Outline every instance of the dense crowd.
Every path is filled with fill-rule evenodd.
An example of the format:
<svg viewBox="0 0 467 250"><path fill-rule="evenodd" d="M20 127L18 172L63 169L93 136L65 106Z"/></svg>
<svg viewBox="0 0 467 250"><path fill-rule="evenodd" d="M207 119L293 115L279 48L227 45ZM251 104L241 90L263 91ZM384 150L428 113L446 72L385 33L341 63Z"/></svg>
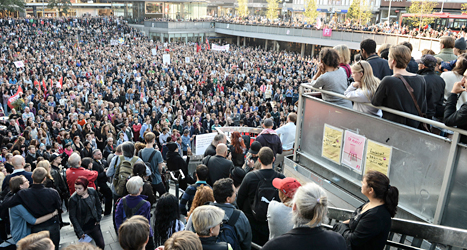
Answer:
<svg viewBox="0 0 467 250"><path fill-rule="evenodd" d="M282 249L286 247L316 249L383 249L398 202L398 191L384 174L371 171L362 176L362 192L369 200L356 210L352 219L334 225L334 232L322 230L328 202L325 191L315 184L303 184L278 172L284 156L292 154L295 140L296 105L300 83L309 82L315 87L345 95L348 99L323 94L322 98L326 101L417 128L431 130L422 124L363 104L368 102L445 122L449 126L465 127L465 108L458 94L464 92L467 59L465 39L448 36L441 38L441 53L434 56L428 50L418 63L411 56L412 45L406 43L377 50L375 40L362 40L360 57L350 66L350 50L344 45L321 49L319 60L291 53L232 46L229 52L210 51L204 43L200 50L195 45L153 42L118 18L66 18L62 19L0 19L1 48L0 80L4 114L1 139L3 180L0 210L0 238L22 249L59 249L60 228L69 224L61 218L64 203L77 237L83 240L92 239L99 248L104 249L105 244L99 224L103 216L112 216L123 249L193 249L251 249L251 242L264 245L264 249ZM192 177L188 172L189 156L197 135L214 132L220 126L237 127L259 127L264 129L251 144L250 135L233 132L228 139L224 133L217 133ZM169 193L164 169L174 174L184 192L181 199ZM170 63L164 63L163 54L170 54ZM440 129L437 133L448 136L451 131ZM69 249L83 249L75 245Z"/></svg>

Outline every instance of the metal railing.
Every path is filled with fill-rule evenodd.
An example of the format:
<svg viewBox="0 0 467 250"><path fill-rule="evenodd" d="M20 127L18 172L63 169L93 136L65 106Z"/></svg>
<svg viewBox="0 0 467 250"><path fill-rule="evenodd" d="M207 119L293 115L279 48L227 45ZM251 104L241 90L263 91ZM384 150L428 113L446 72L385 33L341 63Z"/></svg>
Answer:
<svg viewBox="0 0 467 250"><path fill-rule="evenodd" d="M422 245L424 241L429 243L429 250L435 250L438 246L442 246L448 249L457 248L467 249L467 230L419 222L393 218L390 231L386 245L386 250L388 250L392 247L396 247L399 249L418 250L423 249ZM329 207L328 210L328 214L329 224L322 224L322 227L330 230L334 224L351 218L353 211L339 208ZM262 249L262 247L252 242L252 248L257 249ZM411 238L409 241L407 237Z"/></svg>
<svg viewBox="0 0 467 250"><path fill-rule="evenodd" d="M309 84L301 84L300 91L296 137L293 160L334 185L346 190L349 196L364 199L360 192L360 183L363 175L341 165L323 158L321 152L323 133L323 126L327 124L362 135L367 138L393 148L389 175L392 184L403 190L400 194L399 201L400 214L404 218L463 228L467 228L465 224L461 222L467 220L467 216L461 212L467 201L467 195L464 191L467 174L467 165L463 164L467 158L467 145L459 143L460 135L467 135L467 131L460 129L446 126L445 124L414 115L384 107L376 107L384 111L441 128L453 131L452 139L447 138L350 109L336 105L314 97L305 90L315 91L341 98L348 99L343 95L328 91L314 88Z"/></svg>

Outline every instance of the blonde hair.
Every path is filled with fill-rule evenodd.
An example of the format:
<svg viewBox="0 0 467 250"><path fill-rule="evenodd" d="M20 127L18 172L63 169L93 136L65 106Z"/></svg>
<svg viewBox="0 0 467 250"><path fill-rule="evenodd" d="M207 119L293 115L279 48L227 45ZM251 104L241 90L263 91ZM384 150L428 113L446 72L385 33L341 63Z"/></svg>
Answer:
<svg viewBox="0 0 467 250"><path fill-rule="evenodd" d="M391 46L389 50L389 58L392 58L396 63L395 67L401 69L405 69L409 63L411 59L411 52L409 48L407 46L403 45L394 45L396 46Z"/></svg>
<svg viewBox="0 0 467 250"><path fill-rule="evenodd" d="M49 231L42 231L40 232L31 234L20 240L17 244L17 249L20 250L38 250L49 249L54 245L51 239L50 240L50 235Z"/></svg>
<svg viewBox="0 0 467 250"><path fill-rule="evenodd" d="M381 52L386 49L389 49L392 45L388 43L385 43L383 44L378 48L377 53L379 55L381 55Z"/></svg>
<svg viewBox="0 0 467 250"><path fill-rule="evenodd" d="M327 197L326 193L323 188L314 183L307 183L297 189L293 201L293 206L296 208L293 211L293 219L295 227L304 227L302 226L314 227L318 226L326 219L327 211Z"/></svg>
<svg viewBox="0 0 467 250"><path fill-rule="evenodd" d="M210 205L204 205L196 208L193 212L191 218L192 218L193 226L197 234L201 236L209 236L210 232L210 229L220 224L224 217L225 211L217 207Z"/></svg>
<svg viewBox="0 0 467 250"><path fill-rule="evenodd" d="M338 52L339 58L339 63L345 64L349 64L350 62L351 54L349 48L344 44L340 45L338 45L333 48L334 49Z"/></svg>
<svg viewBox="0 0 467 250"><path fill-rule="evenodd" d="M352 72L358 73L363 71L363 75L360 82L360 86L365 95L368 99L369 100L371 100L375 93L379 85L380 81L378 78L373 75L373 71L371 66L368 62L364 61L360 61L356 63L355 63L351 66Z"/></svg>
<svg viewBox="0 0 467 250"><path fill-rule="evenodd" d="M175 233L168 239L167 239L164 245L164 250L202 250L203 248L200 240L198 236L194 233L190 231L180 231Z"/></svg>
<svg viewBox="0 0 467 250"><path fill-rule="evenodd" d="M50 161L44 160L40 161L36 166L36 168L38 167L42 167L47 170L47 175L46 175L49 179L53 180L53 178L50 173L51 171L51 166L49 162Z"/></svg>
<svg viewBox="0 0 467 250"><path fill-rule="evenodd" d="M100 248L92 244L84 242L80 242L82 243L73 244L69 245L62 250L101 250Z"/></svg>

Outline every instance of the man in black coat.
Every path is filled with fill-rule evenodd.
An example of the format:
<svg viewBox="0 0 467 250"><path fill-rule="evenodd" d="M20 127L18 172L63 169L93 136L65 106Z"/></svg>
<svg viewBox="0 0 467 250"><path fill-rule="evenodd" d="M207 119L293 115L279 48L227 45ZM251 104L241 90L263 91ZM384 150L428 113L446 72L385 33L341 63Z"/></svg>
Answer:
<svg viewBox="0 0 467 250"><path fill-rule="evenodd" d="M227 146L223 143L219 143L216 148L216 156L208 156L203 159L203 163L208 167L209 171L207 182L210 186L213 186L213 183L218 180L224 178L228 178L230 174L230 170L235 167L233 163L230 159L230 153Z"/></svg>
<svg viewBox="0 0 467 250"><path fill-rule="evenodd" d="M274 123L271 118L268 118L264 120L263 124L264 130L260 133L256 139L256 141L260 142L263 147L268 147L272 149L273 150L274 158L275 158L277 154L282 154L282 144L280 138L277 134L273 129Z"/></svg>
<svg viewBox="0 0 467 250"><path fill-rule="evenodd" d="M219 134L215 136L212 142L206 149L204 153L204 157L208 156L208 155L212 156L216 155L216 148L219 143L223 143L225 144L227 140L225 135L223 134Z"/></svg>
<svg viewBox="0 0 467 250"><path fill-rule="evenodd" d="M104 159L103 161L103 156L101 150L98 149L94 150L92 155L93 157L93 165L92 170L96 171L98 172L98 176L96 180L96 187L99 187L99 192L104 196L105 200L105 206L104 215L110 215L112 210L112 193L108 185L107 184L107 178L106 174L107 168L107 163Z"/></svg>
<svg viewBox="0 0 467 250"><path fill-rule="evenodd" d="M365 39L360 43L360 47L362 59L366 60L371 66L373 71L374 76L380 79L381 81L385 76L389 75L392 75L392 72L389 67L388 62L388 61L380 57L376 54L376 43L374 40L370 39Z"/></svg>
<svg viewBox="0 0 467 250"><path fill-rule="evenodd" d="M427 108L427 112L426 114L428 119L432 119L432 117L436 117L438 120L442 120L444 115L444 99L445 81L439 76L434 71L437 61L435 57L431 55L425 55L421 57L421 62L419 65L420 70L416 73L424 76L427 88L426 92Z"/></svg>
<svg viewBox="0 0 467 250"><path fill-rule="evenodd" d="M214 125L214 121L211 118L209 114L206 115L206 120L205 118L202 125L203 129L207 132L205 133L211 133L212 131L212 125Z"/></svg>

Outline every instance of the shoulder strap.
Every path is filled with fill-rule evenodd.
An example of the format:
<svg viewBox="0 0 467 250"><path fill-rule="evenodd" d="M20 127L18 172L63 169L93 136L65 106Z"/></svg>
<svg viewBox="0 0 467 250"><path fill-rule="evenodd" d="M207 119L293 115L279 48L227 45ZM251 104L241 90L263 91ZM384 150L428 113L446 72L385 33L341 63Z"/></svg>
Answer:
<svg viewBox="0 0 467 250"><path fill-rule="evenodd" d="M229 225L233 227L234 227L234 226L238 219L240 215L240 211L236 209L234 209L232 214L227 223Z"/></svg>
<svg viewBox="0 0 467 250"><path fill-rule="evenodd" d="M134 156L133 157L130 162L133 166L134 165L138 159L138 157Z"/></svg>
<svg viewBox="0 0 467 250"><path fill-rule="evenodd" d="M131 217L132 216L138 212L141 207L145 204L146 204L147 201L143 199L132 209L132 213Z"/></svg>
<svg viewBox="0 0 467 250"><path fill-rule="evenodd" d="M156 153L156 152L155 148L150 156L149 160L148 161L150 164L152 161L152 160Z"/></svg>
<svg viewBox="0 0 467 250"><path fill-rule="evenodd" d="M413 89L407 82L405 78L399 74L398 74L394 76L398 78L404 83L404 84L406 88L411 96L415 106L418 112L419 116L423 117L426 115L424 114L423 114L419 106L413 93L414 90Z"/></svg>
<svg viewBox="0 0 467 250"><path fill-rule="evenodd" d="M124 213L124 218L127 218L130 213L130 211L128 211L128 209L126 197L124 197L121 199Z"/></svg>

